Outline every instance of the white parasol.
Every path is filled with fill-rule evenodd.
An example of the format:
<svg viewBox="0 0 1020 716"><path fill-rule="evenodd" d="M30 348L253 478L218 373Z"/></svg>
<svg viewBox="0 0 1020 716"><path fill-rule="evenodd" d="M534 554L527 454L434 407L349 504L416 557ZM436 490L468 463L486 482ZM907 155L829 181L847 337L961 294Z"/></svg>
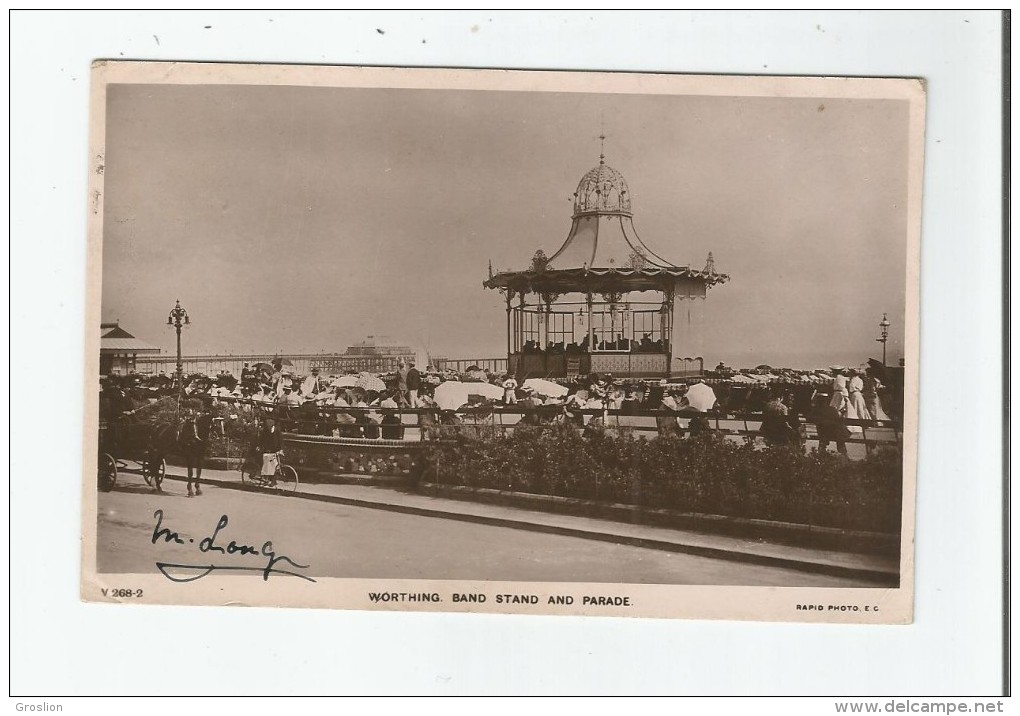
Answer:
<svg viewBox="0 0 1020 716"><path fill-rule="evenodd" d="M705 412L711 409L715 404L717 399L713 389L704 383L699 383L690 387L685 395L685 399L692 408L700 412Z"/></svg>
<svg viewBox="0 0 1020 716"><path fill-rule="evenodd" d="M357 379L355 386L364 390L369 391L384 392L386 389L385 383L377 377L369 374L362 374Z"/></svg>
<svg viewBox="0 0 1020 716"><path fill-rule="evenodd" d="M551 397L565 397L569 392L568 388L551 381L539 378L531 378L524 381L524 387L532 389L536 394Z"/></svg>
<svg viewBox="0 0 1020 716"><path fill-rule="evenodd" d="M467 390L469 395L478 395L490 399L502 399L504 395L504 389L498 386L485 382L481 382L475 383L466 383Z"/></svg>
<svg viewBox="0 0 1020 716"><path fill-rule="evenodd" d="M345 375L334 380L330 383L334 387L354 387L357 385L358 377L351 375Z"/></svg>
<svg viewBox="0 0 1020 716"><path fill-rule="evenodd" d="M437 406L444 410L454 410L464 405L468 402L469 386L458 381L446 381L436 387L434 394L434 400Z"/></svg>

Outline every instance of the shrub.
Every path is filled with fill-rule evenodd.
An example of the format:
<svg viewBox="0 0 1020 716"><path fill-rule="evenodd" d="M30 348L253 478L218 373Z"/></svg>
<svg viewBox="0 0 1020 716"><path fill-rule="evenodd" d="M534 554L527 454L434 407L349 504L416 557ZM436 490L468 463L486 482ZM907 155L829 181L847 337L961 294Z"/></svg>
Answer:
<svg viewBox="0 0 1020 716"><path fill-rule="evenodd" d="M638 505L646 507L894 533L899 531L902 493L902 457L899 449L880 449L858 462L833 453L804 452L800 447L758 447L708 436L690 439L667 435L653 440L594 429L580 433L570 425L545 428L519 428L508 435L479 439L463 432L447 434L448 441L429 447L430 479L444 483Z"/></svg>

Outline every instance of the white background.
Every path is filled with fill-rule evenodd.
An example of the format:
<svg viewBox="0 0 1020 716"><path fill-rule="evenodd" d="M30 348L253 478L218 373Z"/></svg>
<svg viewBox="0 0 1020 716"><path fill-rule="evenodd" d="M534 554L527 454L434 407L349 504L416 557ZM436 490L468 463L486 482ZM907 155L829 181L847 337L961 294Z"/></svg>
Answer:
<svg viewBox="0 0 1020 716"><path fill-rule="evenodd" d="M520 13L188 13L15 13L11 21L11 343L12 454L11 459L11 692L32 695L118 694L561 693L775 694L997 694L1001 688L1001 203L1000 17L997 13ZM361 613L336 611L104 606L79 603L81 408L84 320L89 62L97 58L743 73L924 77L929 87L922 269L921 451L918 484L917 606L914 625L878 627L565 618Z"/></svg>

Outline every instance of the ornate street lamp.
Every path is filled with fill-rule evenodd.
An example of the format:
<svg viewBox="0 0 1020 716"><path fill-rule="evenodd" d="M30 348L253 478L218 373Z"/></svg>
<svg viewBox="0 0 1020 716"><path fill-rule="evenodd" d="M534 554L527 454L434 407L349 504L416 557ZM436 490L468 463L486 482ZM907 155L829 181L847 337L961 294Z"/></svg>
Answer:
<svg viewBox="0 0 1020 716"><path fill-rule="evenodd" d="M167 322L168 326L175 327L176 331L177 347L177 357L175 378L179 391L183 390L183 366L181 344L181 335L182 327L190 324L190 319L187 312L181 305L178 299L174 308L170 311Z"/></svg>
<svg viewBox="0 0 1020 716"><path fill-rule="evenodd" d="M888 338L888 330L890 325L891 325L887 318L887 314L883 312L883 318L879 325L881 329L881 337L876 339L877 342L881 342L883 345L883 356L882 361L883 367L886 366L886 346Z"/></svg>

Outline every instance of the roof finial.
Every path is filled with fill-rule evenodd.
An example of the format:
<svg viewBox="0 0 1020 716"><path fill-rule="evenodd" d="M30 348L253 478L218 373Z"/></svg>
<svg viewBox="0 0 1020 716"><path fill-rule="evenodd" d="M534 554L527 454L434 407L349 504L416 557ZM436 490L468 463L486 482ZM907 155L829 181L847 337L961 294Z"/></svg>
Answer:
<svg viewBox="0 0 1020 716"><path fill-rule="evenodd" d="M714 253L710 252L708 254L706 265L704 269L704 273L713 274L715 273L715 266L713 254Z"/></svg>
<svg viewBox="0 0 1020 716"><path fill-rule="evenodd" d="M604 128L604 114L600 114L601 132L599 136L600 142L600 165L605 165L604 144L606 138Z"/></svg>

